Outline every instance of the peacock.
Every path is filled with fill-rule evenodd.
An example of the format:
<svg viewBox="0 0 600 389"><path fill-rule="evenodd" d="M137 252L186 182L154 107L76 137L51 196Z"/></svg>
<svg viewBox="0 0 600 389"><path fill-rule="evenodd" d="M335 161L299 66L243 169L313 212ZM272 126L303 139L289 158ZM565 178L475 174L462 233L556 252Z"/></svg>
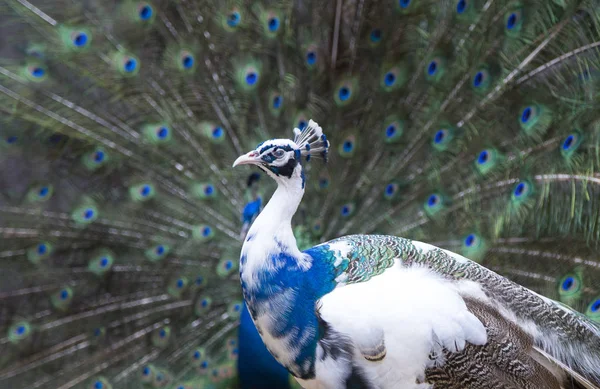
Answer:
<svg viewBox="0 0 600 389"><path fill-rule="evenodd" d="M1 0L0 17L0 388L180 389L313 387L317 375L325 388L566 388L599 388L600 246L600 88L600 2L596 0L260 0L159 0L145 1ZM270 331L274 324L280 336L309 323L325 341L322 355L302 357L333 361L325 370L295 363L290 354L307 340L296 335L281 340ZM419 336L435 322L442 327L430 332L432 348L405 354L401 363L382 371L397 354L389 335L402 330ZM380 318L402 308L411 320L398 322L398 330L363 325L356 345L348 335L360 318ZM303 300L286 293L284 286L301 280L288 271L314 269ZM390 288L388 269L414 263ZM289 253L308 253L317 261L291 263ZM259 273L260 249L272 262L270 272ZM495 311L482 302L481 284L493 296ZM231 167L242 156L261 168ZM278 189L293 177L295 196ZM279 310L300 300L285 317Z"/></svg>

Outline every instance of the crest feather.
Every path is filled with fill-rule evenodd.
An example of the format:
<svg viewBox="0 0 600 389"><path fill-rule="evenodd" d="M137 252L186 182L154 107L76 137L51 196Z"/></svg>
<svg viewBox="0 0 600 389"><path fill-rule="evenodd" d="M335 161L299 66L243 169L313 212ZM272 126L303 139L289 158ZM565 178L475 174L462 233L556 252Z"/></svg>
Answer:
<svg viewBox="0 0 600 389"><path fill-rule="evenodd" d="M326 161L329 148L329 143L321 127L316 122L311 119L306 127L302 131L298 128L294 128L294 132L295 136L294 141L298 146L302 156L305 156L308 162L312 156L322 156Z"/></svg>

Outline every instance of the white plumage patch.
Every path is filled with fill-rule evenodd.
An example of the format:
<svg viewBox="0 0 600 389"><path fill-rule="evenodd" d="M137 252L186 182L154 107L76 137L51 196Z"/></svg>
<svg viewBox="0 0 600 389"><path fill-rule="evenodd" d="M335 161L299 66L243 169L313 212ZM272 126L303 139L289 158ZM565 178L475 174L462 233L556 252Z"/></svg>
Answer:
<svg viewBox="0 0 600 389"><path fill-rule="evenodd" d="M355 360L356 364L362 366L380 389L405 388L423 388L422 384L416 384L417 378L423 376L424 370L429 362L429 354L436 340L451 351L460 351L469 343L480 345L487 343L487 333L482 323L469 312L460 294L461 290L472 295L479 295L474 285L459 285L444 279L424 268L404 268L396 266L366 282L348 285L336 289L321 299L321 316L334 330L346 335L356 342L360 339L363 343L369 336L379 336L383 330L387 355L381 362L370 362L357 353ZM335 372L331 361L317 362L317 370L333 371L318 379L324 380ZM311 388L322 387L315 383Z"/></svg>

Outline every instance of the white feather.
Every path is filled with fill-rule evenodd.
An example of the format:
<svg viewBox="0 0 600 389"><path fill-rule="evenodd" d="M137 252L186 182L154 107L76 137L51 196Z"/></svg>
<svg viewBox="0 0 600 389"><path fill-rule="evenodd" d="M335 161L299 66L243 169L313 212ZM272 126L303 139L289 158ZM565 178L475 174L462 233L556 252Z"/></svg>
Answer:
<svg viewBox="0 0 600 389"><path fill-rule="evenodd" d="M386 357L381 362L371 362L357 355L356 362L366 370L379 388L423 388L415 382L422 374L429 361L428 356L433 344L434 334L443 341L446 347L462 349L467 339L481 345L487 341L486 331L481 322L468 311L456 284L445 280L425 268L403 268L398 265L364 283L353 284L337 288L321 299L322 307L320 311L323 319L336 330L355 340L362 339L378 332L372 329L383 329L387 351ZM305 388L335 388L336 383L328 380L331 374L319 377L315 383L311 383ZM320 364L327 365L327 369L332 369L331 362L317 362L317 372Z"/></svg>

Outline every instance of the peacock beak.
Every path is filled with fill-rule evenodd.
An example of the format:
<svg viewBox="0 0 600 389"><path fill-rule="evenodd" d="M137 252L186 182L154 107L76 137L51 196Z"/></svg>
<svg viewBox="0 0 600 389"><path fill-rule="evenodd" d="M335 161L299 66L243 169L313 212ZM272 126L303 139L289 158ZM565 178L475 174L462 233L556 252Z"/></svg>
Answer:
<svg viewBox="0 0 600 389"><path fill-rule="evenodd" d="M252 151L248 153L237 158L234 162L232 167L235 167L239 165L256 164L260 163L261 159L257 157L259 157L259 153L255 151Z"/></svg>

